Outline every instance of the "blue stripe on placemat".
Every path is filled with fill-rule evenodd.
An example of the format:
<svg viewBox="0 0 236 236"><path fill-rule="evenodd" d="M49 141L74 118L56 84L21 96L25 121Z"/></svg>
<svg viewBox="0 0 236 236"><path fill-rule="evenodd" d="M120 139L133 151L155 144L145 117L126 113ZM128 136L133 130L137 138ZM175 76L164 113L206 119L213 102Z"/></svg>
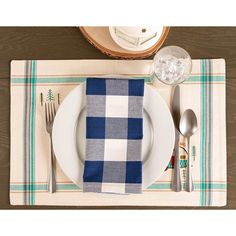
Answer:
<svg viewBox="0 0 236 236"><path fill-rule="evenodd" d="M34 60L32 61L31 82L31 109L30 128L30 146L31 150L30 157L30 181L32 188L31 187L31 192L30 205L34 205L35 201L35 192L34 188L35 176L35 104L36 106L35 101L36 85L35 87L36 81L36 61Z"/></svg>
<svg viewBox="0 0 236 236"><path fill-rule="evenodd" d="M212 60L208 60L208 82L208 93L209 97L208 102L208 132L209 136L208 149L208 185L211 183L211 174L213 166L212 163L212 148L213 136L212 132L213 120L212 115L213 117L212 106L212 98L213 94L212 83ZM209 207L212 203L212 197L211 184L208 188L208 200L207 204Z"/></svg>
<svg viewBox="0 0 236 236"><path fill-rule="evenodd" d="M201 148L200 167L201 185L201 205L204 206L205 204L205 134L206 136L205 131L205 95L206 97L205 90L205 61L203 60L201 60L201 72L202 76L201 93L201 138Z"/></svg>
<svg viewBox="0 0 236 236"><path fill-rule="evenodd" d="M24 186L23 184L25 190L24 195L24 205L35 205L35 191L34 187L35 179L35 110L36 102L35 104L36 84L36 61L30 60L25 62L25 73L26 81L25 88L24 93L25 91L24 108L25 111L24 116L24 129L23 133L24 137L24 151L23 149L24 155Z"/></svg>
<svg viewBox="0 0 236 236"><path fill-rule="evenodd" d="M208 60L202 59L201 62L201 71L202 75L201 92L201 135L200 139L201 147L200 168L201 184L201 206L210 206L212 203L211 175L212 169L212 141L213 137L212 132L213 113L212 110L212 84L213 80L212 71L212 60Z"/></svg>

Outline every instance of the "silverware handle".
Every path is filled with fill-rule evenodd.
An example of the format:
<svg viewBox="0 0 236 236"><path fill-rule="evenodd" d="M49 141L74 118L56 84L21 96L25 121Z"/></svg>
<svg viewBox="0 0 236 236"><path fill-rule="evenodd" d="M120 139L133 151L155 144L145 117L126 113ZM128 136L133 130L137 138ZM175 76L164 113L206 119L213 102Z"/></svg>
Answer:
<svg viewBox="0 0 236 236"><path fill-rule="evenodd" d="M180 192L182 189L181 179L180 170L180 165L179 152L179 148L177 144L174 151L174 173L172 186L172 190L178 192Z"/></svg>
<svg viewBox="0 0 236 236"><path fill-rule="evenodd" d="M52 193L56 192L56 183L54 169L54 154L52 142L52 136L50 133L50 137L51 151L50 159L49 168L49 173L48 186L48 190L51 194Z"/></svg>
<svg viewBox="0 0 236 236"><path fill-rule="evenodd" d="M191 192L194 190L192 175L192 161L190 153L190 138L187 138L188 152L188 158L187 173L186 189L186 191Z"/></svg>

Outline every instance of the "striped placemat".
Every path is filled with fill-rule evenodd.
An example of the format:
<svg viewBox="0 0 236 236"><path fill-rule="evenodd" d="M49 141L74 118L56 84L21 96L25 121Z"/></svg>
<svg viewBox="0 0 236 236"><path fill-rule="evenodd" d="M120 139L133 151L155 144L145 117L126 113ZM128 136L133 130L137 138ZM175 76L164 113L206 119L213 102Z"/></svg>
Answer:
<svg viewBox="0 0 236 236"><path fill-rule="evenodd" d="M11 153L10 188L10 201L12 205L66 205L89 206L113 206L117 205L126 206L224 206L226 202L227 185L226 174L226 134L225 111L225 61L221 59L215 59L203 60L193 60L192 76L180 86L181 92L181 111L190 108L196 112L199 124L198 132L193 136L192 141L196 153L193 172L195 191L191 193L184 192L176 193L171 191L172 165L173 159L161 177L140 195L117 195L90 193L83 193L80 188L71 182L63 173L58 165L56 165L57 193L53 194L47 193L48 161L50 151L49 140L45 128L43 102L52 100L59 104L74 87L85 81L86 77L110 74L128 75L137 78L143 78L149 83L149 72L152 61L146 60L129 61L125 60L25 60L12 61L11 66ZM169 105L170 88L157 83L153 83ZM184 178L186 163L185 154L181 153L182 178ZM181 139L181 146L186 145Z"/></svg>

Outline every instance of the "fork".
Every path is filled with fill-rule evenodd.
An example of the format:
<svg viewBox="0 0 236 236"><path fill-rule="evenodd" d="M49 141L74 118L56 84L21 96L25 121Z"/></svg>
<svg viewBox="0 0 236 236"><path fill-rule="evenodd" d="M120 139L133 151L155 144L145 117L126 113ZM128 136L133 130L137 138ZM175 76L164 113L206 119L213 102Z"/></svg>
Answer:
<svg viewBox="0 0 236 236"><path fill-rule="evenodd" d="M52 130L54 119L56 113L55 104L52 102L47 102L49 103L45 103L45 116L46 126L46 130L50 137L51 152L49 166L49 173L48 186L48 190L50 193L54 193L56 190L56 183L54 169L54 161L55 157L53 149L52 140Z"/></svg>

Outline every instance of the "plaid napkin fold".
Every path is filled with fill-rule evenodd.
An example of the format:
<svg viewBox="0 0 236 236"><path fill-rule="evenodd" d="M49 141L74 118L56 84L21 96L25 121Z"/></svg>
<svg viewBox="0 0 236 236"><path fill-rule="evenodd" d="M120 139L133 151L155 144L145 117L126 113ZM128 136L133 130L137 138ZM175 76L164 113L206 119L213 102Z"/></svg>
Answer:
<svg viewBox="0 0 236 236"><path fill-rule="evenodd" d="M113 78L109 79L97 78L88 78L86 86L87 104L86 131L86 156L83 179L84 180L83 189L84 192L93 192L116 193L122 194L129 193L142 193L142 170L141 153L143 133L143 105L144 83L144 79L119 79Z"/></svg>

